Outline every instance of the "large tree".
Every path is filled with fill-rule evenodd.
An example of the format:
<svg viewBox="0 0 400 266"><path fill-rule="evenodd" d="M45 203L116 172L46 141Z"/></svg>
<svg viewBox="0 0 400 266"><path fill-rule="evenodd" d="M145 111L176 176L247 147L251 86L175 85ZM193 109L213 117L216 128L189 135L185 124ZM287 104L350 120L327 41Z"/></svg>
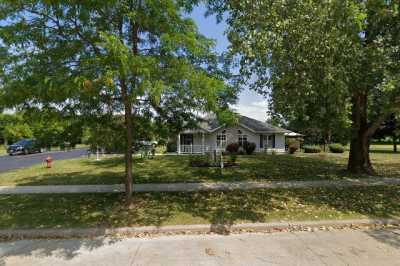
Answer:
<svg viewBox="0 0 400 266"><path fill-rule="evenodd" d="M352 124L351 133L351 145L348 166L349 171L359 173L374 173L369 156L369 145L371 137L382 122L393 113L399 112L400 104L400 25L399 2L392 0L385 1L371 0L315 0L307 1L287 0L229 1L209 0L210 10L218 13L227 20L229 39L232 45L230 51L232 57L240 69L240 74L237 78L238 83L252 88L271 97L272 109L284 117L298 117L311 115L307 119L321 120L329 129L331 121L337 121L336 117L345 117L349 109Z"/></svg>
<svg viewBox="0 0 400 266"><path fill-rule="evenodd" d="M2 89L3 104L20 108L36 106L38 109L49 106L68 112L75 112L92 120L122 114L125 118L126 149L125 153L126 167L126 193L128 203L131 198L133 182L132 171L132 148L135 117L148 115L159 116L172 114L164 111L169 107L179 114L184 113L191 117L195 110L206 111L221 111L227 106L223 97L230 94L223 80L223 73L218 70L217 56L212 52L213 42L199 34L193 21L184 15L196 1L117 0L105 1L25 1L6 0L0 2L0 45L4 46L9 54L4 70L4 85Z"/></svg>
<svg viewBox="0 0 400 266"><path fill-rule="evenodd" d="M33 130L23 117L23 114L0 114L0 139L6 146L23 138L29 138L33 137Z"/></svg>

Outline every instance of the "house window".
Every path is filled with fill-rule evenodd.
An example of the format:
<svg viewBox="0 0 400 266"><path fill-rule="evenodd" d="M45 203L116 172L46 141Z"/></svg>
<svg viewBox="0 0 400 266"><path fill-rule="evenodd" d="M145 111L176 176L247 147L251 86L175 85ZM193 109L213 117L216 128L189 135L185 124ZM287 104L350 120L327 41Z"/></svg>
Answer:
<svg viewBox="0 0 400 266"><path fill-rule="evenodd" d="M245 144L246 142L247 144L247 135L245 135L241 134L243 135L238 135L238 143L240 146L244 146Z"/></svg>
<svg viewBox="0 0 400 266"><path fill-rule="evenodd" d="M270 135L266 136L267 138L267 147L270 148L275 148L275 135Z"/></svg>
<svg viewBox="0 0 400 266"><path fill-rule="evenodd" d="M226 146L227 142L226 138L226 134L223 132L222 134L218 134L217 137L217 147L220 148L224 148Z"/></svg>

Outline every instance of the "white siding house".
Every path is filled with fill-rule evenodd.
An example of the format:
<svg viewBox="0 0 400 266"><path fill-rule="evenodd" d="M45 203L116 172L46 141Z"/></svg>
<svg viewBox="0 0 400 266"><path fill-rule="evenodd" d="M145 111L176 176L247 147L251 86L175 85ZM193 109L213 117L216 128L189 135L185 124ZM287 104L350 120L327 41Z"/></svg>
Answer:
<svg viewBox="0 0 400 266"><path fill-rule="evenodd" d="M238 143L251 142L256 144L256 152L270 151L285 152L285 134L291 133L291 131L281 128L244 116L240 116L238 124L236 126L228 127L221 125L214 119L207 119L199 124L198 128L182 131L177 137L177 149L179 154L203 153L207 151L220 150L225 150L226 146L231 143Z"/></svg>

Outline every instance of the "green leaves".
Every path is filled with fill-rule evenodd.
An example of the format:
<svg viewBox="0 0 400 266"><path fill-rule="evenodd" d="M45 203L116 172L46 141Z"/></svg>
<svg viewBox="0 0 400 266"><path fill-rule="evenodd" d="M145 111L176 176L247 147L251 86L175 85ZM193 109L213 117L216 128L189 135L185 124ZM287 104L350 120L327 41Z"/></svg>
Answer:
<svg viewBox="0 0 400 266"><path fill-rule="evenodd" d="M394 94L400 95L398 77L400 70L398 65L400 32L398 15L399 5L397 1L304 1L266 0L254 2L248 1L229 2L215 0L208 1L211 11L225 15L228 26L228 36L231 43L230 57L236 58L240 69L240 74L237 78L239 86L248 87L270 98L270 110L272 115L291 125L294 129L301 130L317 128L323 130L337 129L341 132L350 125L348 118L352 93L359 92L368 93L372 107L368 108L382 114L394 106ZM374 115L370 115L370 121L375 120Z"/></svg>
<svg viewBox="0 0 400 266"><path fill-rule="evenodd" d="M192 120L196 111L219 111L235 100L236 90L224 84L224 78L229 75L218 66L217 55L212 51L214 42L201 35L193 21L183 14L199 1L156 1L152 0L134 1L116 0L110 1L60 2L36 0L28 3L21 1L3 1L1 5L0 18L2 22L0 29L0 37L4 53L0 53L0 63L5 65L4 75L0 74L0 94L6 106L23 108L56 105L60 112L73 112L86 120L91 125L96 120L101 124L113 114L123 112L123 94L122 84L126 85L127 96L138 121L144 125L154 120L163 122L178 128L183 125L183 120Z"/></svg>

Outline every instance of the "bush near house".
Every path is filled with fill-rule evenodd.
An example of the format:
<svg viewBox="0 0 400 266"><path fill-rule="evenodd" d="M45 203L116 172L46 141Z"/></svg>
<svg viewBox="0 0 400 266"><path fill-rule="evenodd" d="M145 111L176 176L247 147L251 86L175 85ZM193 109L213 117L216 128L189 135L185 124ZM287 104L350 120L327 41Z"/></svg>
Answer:
<svg viewBox="0 0 400 266"><path fill-rule="evenodd" d="M319 153L321 152L321 148L319 146L315 145L307 145L309 146L304 146L304 152L307 153Z"/></svg>
<svg viewBox="0 0 400 266"><path fill-rule="evenodd" d="M235 153L230 153L229 155L228 162L232 164L235 164L237 159L237 154Z"/></svg>
<svg viewBox="0 0 400 266"><path fill-rule="evenodd" d="M174 142L168 142L166 146L166 151L169 152L177 152L177 144Z"/></svg>
<svg viewBox="0 0 400 266"><path fill-rule="evenodd" d="M239 150L239 146L240 147L238 143L231 143L227 145L226 150L228 152L232 154L237 154Z"/></svg>
<svg viewBox="0 0 400 266"><path fill-rule="evenodd" d="M294 154L300 147L300 142L297 140L289 140L288 143L288 150L290 154Z"/></svg>
<svg viewBox="0 0 400 266"><path fill-rule="evenodd" d="M298 149L298 148L293 146L289 146L288 150L289 152L289 154L294 154Z"/></svg>
<svg viewBox="0 0 400 266"><path fill-rule="evenodd" d="M247 142L246 142L243 147L246 152L247 155L249 155L253 154L256 148L256 144L255 143Z"/></svg>
<svg viewBox="0 0 400 266"><path fill-rule="evenodd" d="M332 144L328 146L330 147L329 148L330 152L335 153L344 153L345 149L343 145L339 144Z"/></svg>

